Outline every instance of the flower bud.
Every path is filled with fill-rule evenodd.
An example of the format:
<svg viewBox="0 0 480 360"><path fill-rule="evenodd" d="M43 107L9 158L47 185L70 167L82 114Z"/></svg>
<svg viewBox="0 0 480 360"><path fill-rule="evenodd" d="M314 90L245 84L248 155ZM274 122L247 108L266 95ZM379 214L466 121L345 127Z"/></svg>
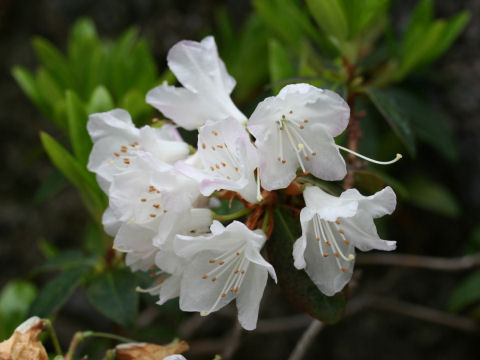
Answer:
<svg viewBox="0 0 480 360"><path fill-rule="evenodd" d="M170 355L183 353L189 349L188 344L184 341L166 346L164 346L148 343L131 343L121 344L116 346L116 360L161 360Z"/></svg>
<svg viewBox="0 0 480 360"><path fill-rule="evenodd" d="M35 316L30 318L17 327L17 328L9 339L0 343L0 360L48 360L48 356L43 345L38 339L44 327L42 320Z"/></svg>

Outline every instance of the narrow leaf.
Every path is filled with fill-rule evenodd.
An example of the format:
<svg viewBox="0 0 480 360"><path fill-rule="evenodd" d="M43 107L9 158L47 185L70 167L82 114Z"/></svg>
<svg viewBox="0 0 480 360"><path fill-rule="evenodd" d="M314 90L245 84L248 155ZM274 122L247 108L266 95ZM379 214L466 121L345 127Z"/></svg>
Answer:
<svg viewBox="0 0 480 360"><path fill-rule="evenodd" d="M90 137L87 131L87 123L88 117L84 106L75 92L67 89L66 94L66 100L68 124L69 128L70 140L75 155L79 162L84 165L87 164L92 145Z"/></svg>
<svg viewBox="0 0 480 360"><path fill-rule="evenodd" d="M395 96L394 92L391 90L382 90L370 87L366 89L366 93L377 109L387 121L394 132L403 142L409 152L413 155L415 155L416 151L414 135L411 127L409 118L407 113L407 109L403 108Z"/></svg>
<svg viewBox="0 0 480 360"><path fill-rule="evenodd" d="M26 69L19 66L17 66L12 69L12 75L23 91L27 96L45 115L50 116L51 112L48 106L44 101L37 86L36 81L32 74Z"/></svg>
<svg viewBox="0 0 480 360"><path fill-rule="evenodd" d="M101 218L101 215L106 207L107 201L97 184L93 175L87 171L85 167L80 165L76 159L64 148L50 136L47 134L42 132L40 135L43 146L54 165L59 169L62 173L80 192L87 208L90 212L96 221L100 222Z"/></svg>
<svg viewBox="0 0 480 360"><path fill-rule="evenodd" d="M293 244L300 234L298 219L294 220L291 214L286 209L280 208L274 212L275 227L271 238L267 243L267 249L270 260L275 269L278 278L279 284L289 301L318 320L328 323L334 323L340 320L346 303L343 293L339 293L331 297L324 295L309 278L305 271L294 268L292 252Z"/></svg>
<svg viewBox="0 0 480 360"><path fill-rule="evenodd" d="M44 286L30 308L29 312L31 316L48 317L63 306L71 296L82 280L90 270L90 267L85 266L83 267L75 267L60 273L53 279Z"/></svg>
<svg viewBox="0 0 480 360"><path fill-rule="evenodd" d="M87 110L88 114L103 112L111 110L115 107L114 101L111 95L107 89L103 85L97 86L91 96L87 106Z"/></svg>
<svg viewBox="0 0 480 360"><path fill-rule="evenodd" d="M122 269L115 269L111 272L103 273L93 280L87 290L88 297L93 306L104 315L115 322L126 327L130 327L134 325L137 313L138 303L138 294L135 289L137 285L137 279L127 267Z"/></svg>
<svg viewBox="0 0 480 360"><path fill-rule="evenodd" d="M337 42L341 42L346 40L349 32L346 14L341 0L307 0L306 2L309 9L316 22L329 36L336 38Z"/></svg>
<svg viewBox="0 0 480 360"><path fill-rule="evenodd" d="M290 78L295 76L295 70L293 67L286 50L278 41L274 40L270 40L268 50L269 48L269 64L270 80L272 84L278 84L282 80ZM277 94L285 84L274 86L274 94Z"/></svg>

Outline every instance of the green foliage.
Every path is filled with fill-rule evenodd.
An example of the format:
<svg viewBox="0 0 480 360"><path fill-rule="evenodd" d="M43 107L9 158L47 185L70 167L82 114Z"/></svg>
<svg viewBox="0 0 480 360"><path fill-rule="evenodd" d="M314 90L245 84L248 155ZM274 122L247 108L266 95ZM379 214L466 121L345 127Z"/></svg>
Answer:
<svg viewBox="0 0 480 360"><path fill-rule="evenodd" d="M41 138L43 146L51 160L54 164L71 183L78 189L87 208L90 212L92 216L96 221L100 222L103 211L106 207L107 199L98 186L92 173L88 172L85 167L80 164L70 153L50 136L45 133L41 133Z"/></svg>
<svg viewBox="0 0 480 360"><path fill-rule="evenodd" d="M456 199L449 189L439 183L425 177L410 177L406 185L408 192L408 196L407 200L412 204L423 209L434 212L447 217L457 218L461 213L461 209Z"/></svg>
<svg viewBox="0 0 480 360"><path fill-rule="evenodd" d="M299 221L284 209L280 208L274 212L275 227L271 238L267 243L267 250L270 261L274 267L278 278L278 283L289 300L301 309L317 319L326 323L334 323L340 320L344 310L346 303L343 293L339 293L331 297L324 295L320 291L303 270L297 270L293 265L292 248L295 241L300 235L300 230Z"/></svg>
<svg viewBox="0 0 480 360"><path fill-rule="evenodd" d="M64 271L60 273L46 284L42 289L32 304L29 311L30 316L48 317L63 306L68 300L84 278L90 271L92 267L86 266L76 266Z"/></svg>
<svg viewBox="0 0 480 360"><path fill-rule="evenodd" d="M34 285L29 282L22 280L12 280L4 286L0 293L0 341L2 341L9 337L16 327L22 323L27 317L27 313L30 305L34 299L37 291Z"/></svg>
<svg viewBox="0 0 480 360"><path fill-rule="evenodd" d="M372 87L366 89L367 94L378 110L382 114L389 124L392 129L402 141L411 154L415 155L416 151L414 135L410 123L410 118L404 114L410 110L402 107L397 100L394 90L390 89L386 90L380 90Z"/></svg>
<svg viewBox="0 0 480 360"><path fill-rule="evenodd" d="M470 16L467 12L461 12L449 20L445 20L441 19L437 20L433 20L433 4L432 0L423 0L418 3L411 16L406 30L399 47L399 67L395 75L397 80L401 80L414 69L424 66L435 60L445 52L452 44L467 24Z"/></svg>
<svg viewBox="0 0 480 360"><path fill-rule="evenodd" d="M97 310L110 319L119 324L126 327L130 327L134 325L136 317L138 305L138 295L135 290L139 281L133 273L128 269L122 268L99 274L90 284L87 289L88 298L92 304Z"/></svg>
<svg viewBox="0 0 480 360"><path fill-rule="evenodd" d="M458 286L452 293L449 300L448 305L448 309L451 311L457 312L463 309L480 301L480 271L476 271L461 282Z"/></svg>
<svg viewBox="0 0 480 360"><path fill-rule="evenodd" d="M291 77L295 76L295 70L291 62L288 54L286 50L282 45L282 44L275 40L270 40L268 44L269 56L269 64L270 80L272 84L278 83L283 79L287 79ZM274 87L274 94L278 93L285 84L281 84Z"/></svg>

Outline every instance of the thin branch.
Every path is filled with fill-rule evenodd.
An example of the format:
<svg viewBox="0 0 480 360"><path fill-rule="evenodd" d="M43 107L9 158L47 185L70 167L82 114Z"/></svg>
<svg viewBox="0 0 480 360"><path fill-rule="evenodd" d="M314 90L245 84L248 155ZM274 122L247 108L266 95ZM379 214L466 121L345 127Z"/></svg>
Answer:
<svg viewBox="0 0 480 360"><path fill-rule="evenodd" d="M325 325L317 320L313 320L296 345L288 360L301 360L314 340L315 338Z"/></svg>
<svg viewBox="0 0 480 360"><path fill-rule="evenodd" d="M454 258L445 258L424 256L403 254L359 254L356 259L357 264L368 265L377 265L396 266L416 268L422 268L443 271L457 271L464 270L476 267L480 267L480 253L477 254Z"/></svg>
<svg viewBox="0 0 480 360"><path fill-rule="evenodd" d="M364 306L372 308L388 311L437 324L468 332L476 332L480 330L480 328L476 321L468 318L448 313L420 305L413 304L399 300L374 296L366 296L367 301Z"/></svg>

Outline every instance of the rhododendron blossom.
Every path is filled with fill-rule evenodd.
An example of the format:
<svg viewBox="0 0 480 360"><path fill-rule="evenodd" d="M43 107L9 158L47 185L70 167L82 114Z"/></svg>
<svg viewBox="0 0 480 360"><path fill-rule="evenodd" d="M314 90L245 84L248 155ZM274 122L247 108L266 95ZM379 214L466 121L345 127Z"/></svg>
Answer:
<svg viewBox="0 0 480 360"><path fill-rule="evenodd" d="M294 244L293 254L296 268L305 270L310 277L323 293L330 296L341 290L350 279L352 275L355 256L355 247L363 251L374 249L390 251L396 249L396 242L379 239L373 219L392 213L396 205L396 196L391 188L387 187L371 196L363 196L355 189L349 189L337 197L328 194L319 188L311 186L306 188L303 194L305 199L306 207L302 209L300 216L302 235Z"/></svg>
<svg viewBox="0 0 480 360"><path fill-rule="evenodd" d="M149 287L137 289L158 297L158 305L178 296L181 310L208 315L235 300L240 324L249 331L256 328L260 304L269 275L276 283L278 274L261 252L272 233L281 236L274 241L287 241L280 232L272 232L277 222L275 214L285 208L293 208L293 214L299 214L302 233L294 245L289 239L284 260L294 257L294 267L305 270L320 291L330 296L341 290L351 278L356 248L364 251L372 249L393 250L396 242L380 240L372 219L392 212L395 207L395 193L388 187L371 196L363 196L353 188L336 197L310 185L318 178L325 180L341 180L346 174L346 164L339 150L350 152L360 157L366 158L334 142L334 138L344 131L349 121L350 109L340 95L305 83L286 85L278 95L269 97L258 104L249 120L237 109L230 98L235 83L218 54L214 39L208 36L200 42L183 41L175 45L168 54L168 65L184 88L162 85L147 93L147 101L175 123L136 128L127 112L120 109L89 116L88 129L94 143L88 166L109 198L109 205L102 218L105 231L114 238L113 245L116 250L125 254L125 263L134 271L146 271L153 281ZM195 131L196 138L190 145L182 140L175 126ZM285 231L293 234L297 229Z"/></svg>

